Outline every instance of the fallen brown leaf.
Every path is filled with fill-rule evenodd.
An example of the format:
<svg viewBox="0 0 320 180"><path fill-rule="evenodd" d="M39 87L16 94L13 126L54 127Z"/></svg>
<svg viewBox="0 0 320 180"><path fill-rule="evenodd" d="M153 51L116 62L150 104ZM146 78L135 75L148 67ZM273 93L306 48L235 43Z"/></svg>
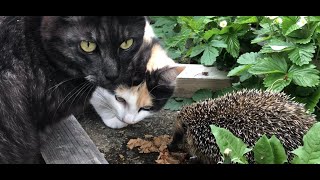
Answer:
<svg viewBox="0 0 320 180"><path fill-rule="evenodd" d="M136 139L130 139L126 146L130 149L132 149L138 146L139 153L145 153L160 152L158 158L154 161L158 164L178 164L184 161L185 157L184 153L177 153L171 154L167 149L167 145L171 143L172 139L172 137L168 135L163 135L156 137L151 136L153 135L145 135L145 138L149 138L151 140L146 140L138 138ZM152 141L150 138L152 138L153 137Z"/></svg>

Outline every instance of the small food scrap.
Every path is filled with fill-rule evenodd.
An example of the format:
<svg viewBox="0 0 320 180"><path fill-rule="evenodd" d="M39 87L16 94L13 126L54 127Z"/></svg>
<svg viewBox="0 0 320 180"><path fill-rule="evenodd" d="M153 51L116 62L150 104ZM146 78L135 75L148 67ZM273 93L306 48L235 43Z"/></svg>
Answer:
<svg viewBox="0 0 320 180"><path fill-rule="evenodd" d="M207 72L202 72L202 75L207 76L208 76L209 73Z"/></svg>
<svg viewBox="0 0 320 180"><path fill-rule="evenodd" d="M195 76L195 77L200 75L204 76L208 76L209 74L209 72L204 72L206 71L199 73L193 76Z"/></svg>
<svg viewBox="0 0 320 180"><path fill-rule="evenodd" d="M121 154L119 154L120 159L123 160L124 160L124 156Z"/></svg>
<svg viewBox="0 0 320 180"><path fill-rule="evenodd" d="M146 139L153 138L153 135L144 135Z"/></svg>

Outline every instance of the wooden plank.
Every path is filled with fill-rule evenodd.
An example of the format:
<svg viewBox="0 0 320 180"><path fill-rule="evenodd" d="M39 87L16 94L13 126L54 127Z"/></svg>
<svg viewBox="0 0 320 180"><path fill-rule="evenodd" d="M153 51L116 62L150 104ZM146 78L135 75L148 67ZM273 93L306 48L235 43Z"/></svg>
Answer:
<svg viewBox="0 0 320 180"><path fill-rule="evenodd" d="M47 134L42 138L42 144L41 151L44 161L48 164L108 164L103 155L98 149L74 116L73 115L68 118L56 124L49 129Z"/></svg>
<svg viewBox="0 0 320 180"><path fill-rule="evenodd" d="M192 97L193 93L200 89L210 89L214 91L216 91L231 86L231 82L229 77L227 77L227 72L221 71L219 70L215 67L206 67L202 65L192 64L179 64L182 66L186 66L185 70L177 77L175 92L174 91L173 97L188 97L188 98ZM207 73L205 76L203 72Z"/></svg>

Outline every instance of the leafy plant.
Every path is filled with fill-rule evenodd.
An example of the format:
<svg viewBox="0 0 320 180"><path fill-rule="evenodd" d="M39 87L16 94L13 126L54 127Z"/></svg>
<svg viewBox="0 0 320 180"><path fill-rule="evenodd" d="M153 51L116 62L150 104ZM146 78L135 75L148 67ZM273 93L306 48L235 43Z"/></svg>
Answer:
<svg viewBox="0 0 320 180"><path fill-rule="evenodd" d="M223 128L220 128L216 126L212 125L210 127L213 134L215 136L216 142L220 150L221 155L222 154L227 150L225 149L230 149L232 153L231 154L231 162L241 163L242 164L246 164L248 163L246 157L243 155L251 151L252 149L247 148L247 145L240 139L236 137L229 131Z"/></svg>
<svg viewBox="0 0 320 180"><path fill-rule="evenodd" d="M215 138L217 144L220 150L220 153L225 155L225 150L231 151L230 155L231 163L235 163L248 164L246 157L244 155L252 150L254 155L254 162L258 164L280 164L289 163L283 146L278 138L273 135L270 139L264 134L255 144L253 148L249 148L241 139L233 135L229 130L212 125L210 125L211 131ZM296 155L290 163L293 164L320 164L320 146L319 142L320 134L320 122L313 125L303 138L303 146L296 149L292 152Z"/></svg>
<svg viewBox="0 0 320 180"><path fill-rule="evenodd" d="M292 161L291 163L298 164L320 164L320 145L319 141L320 135L320 123L318 122L311 128L303 138L303 143L305 144L292 152L296 155L295 157Z"/></svg>
<svg viewBox="0 0 320 180"><path fill-rule="evenodd" d="M178 62L187 63L198 63L207 66L211 66L215 64L218 59L222 59L222 64L231 59L237 58L239 56L241 49L240 39L245 39L248 35L251 23L255 23L259 20L253 16L239 16L241 17L225 16L221 17L215 16L152 16L151 18L154 22L153 26L158 37L164 40L164 44L170 57L177 60ZM233 61L232 66L235 62Z"/></svg>
<svg viewBox="0 0 320 180"><path fill-rule="evenodd" d="M320 114L319 108L320 90L319 62L320 42L320 16L152 16L153 26L157 35L162 39L169 55L179 63L195 63L202 64L206 66L215 66L222 70L228 71L228 76L233 77L235 88L243 87L248 88L253 87L267 89L279 92L283 91L295 98L295 100L305 104L307 109L312 113L316 114ZM307 93L300 93L302 89ZM316 118L320 119L320 115Z"/></svg>
<svg viewBox="0 0 320 180"><path fill-rule="evenodd" d="M246 80L253 76L256 76L263 79L263 84L265 88L278 92L283 91L295 97L297 101L304 103L310 112L314 112L320 98L319 93L310 93L309 96L301 96L294 90L303 87L307 91L317 89L319 86L319 71L316 65L317 65L319 50L319 30L320 21L319 17L312 16L308 17L302 16L278 16L273 17L264 17L258 22L259 26L253 29L253 33L256 34L256 38L251 41L252 44L258 44L262 46L259 52L249 53L242 54L237 60L237 66L229 72L228 76L240 76L240 83Z"/></svg>

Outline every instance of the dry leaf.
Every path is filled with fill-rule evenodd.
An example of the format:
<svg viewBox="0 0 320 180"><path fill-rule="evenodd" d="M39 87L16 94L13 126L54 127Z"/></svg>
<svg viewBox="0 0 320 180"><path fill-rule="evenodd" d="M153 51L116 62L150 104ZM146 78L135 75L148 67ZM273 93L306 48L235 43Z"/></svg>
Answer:
<svg viewBox="0 0 320 180"><path fill-rule="evenodd" d="M143 153L160 152L158 158L154 161L158 164L178 164L184 161L185 157L184 153L180 153L170 154L168 150L167 149L167 145L171 143L172 139L172 137L168 135L164 135L156 137L154 137L151 135L145 135L145 138L154 138L151 140L144 140L139 138L135 139L130 139L128 143L127 142L127 146L129 149L133 149L134 147L138 147L139 153Z"/></svg>
<svg viewBox="0 0 320 180"><path fill-rule="evenodd" d="M156 163L161 164L179 164L180 162L180 161L171 156L169 152L167 151L169 150L167 150L160 152L160 153L157 160L156 159Z"/></svg>
<svg viewBox="0 0 320 180"><path fill-rule="evenodd" d="M133 149L135 147L141 146L139 145L141 144L143 140L139 138L137 139L130 139L128 143L127 142L127 146L129 149Z"/></svg>

